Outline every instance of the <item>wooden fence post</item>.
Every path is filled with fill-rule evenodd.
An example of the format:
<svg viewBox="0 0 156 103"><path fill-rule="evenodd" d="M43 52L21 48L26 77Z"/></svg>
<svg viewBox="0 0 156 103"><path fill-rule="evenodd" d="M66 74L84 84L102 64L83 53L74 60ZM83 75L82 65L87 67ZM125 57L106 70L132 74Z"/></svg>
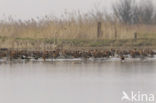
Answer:
<svg viewBox="0 0 156 103"><path fill-rule="evenodd" d="M137 32L135 32L134 35L134 40L137 41Z"/></svg>
<svg viewBox="0 0 156 103"><path fill-rule="evenodd" d="M99 40L99 36L100 37L102 32L101 31L101 22L98 22L97 27L97 37Z"/></svg>
<svg viewBox="0 0 156 103"><path fill-rule="evenodd" d="M117 40L117 31L116 24L114 30L115 28L115 40Z"/></svg>

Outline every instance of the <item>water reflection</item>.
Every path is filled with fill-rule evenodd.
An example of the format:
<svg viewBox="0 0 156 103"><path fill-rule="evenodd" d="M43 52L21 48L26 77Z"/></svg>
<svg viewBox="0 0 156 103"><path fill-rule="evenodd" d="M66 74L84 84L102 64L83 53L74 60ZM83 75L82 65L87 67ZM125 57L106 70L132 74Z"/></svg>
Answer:
<svg viewBox="0 0 156 103"><path fill-rule="evenodd" d="M117 103L115 102L121 103L121 93L124 89L124 91L137 91L139 90L145 92L151 92L156 94L156 62L155 60L150 60L144 61L137 60L122 62L117 60L117 61L108 60L86 61L77 60L75 61L64 61L60 62L56 61L50 62L52 61L41 62L43 61L21 61L1 62L0 67L0 103L59 103L113 103Z"/></svg>

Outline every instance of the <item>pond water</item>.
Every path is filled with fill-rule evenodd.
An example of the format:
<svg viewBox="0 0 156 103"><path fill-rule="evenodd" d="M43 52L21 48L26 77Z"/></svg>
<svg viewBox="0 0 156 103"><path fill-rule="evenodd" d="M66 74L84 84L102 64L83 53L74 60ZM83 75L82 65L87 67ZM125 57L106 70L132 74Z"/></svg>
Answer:
<svg viewBox="0 0 156 103"><path fill-rule="evenodd" d="M116 60L100 60L98 61L53 61L55 62L49 61L45 62L39 61L28 61L30 62L22 61L18 62L14 61L10 62L4 62L0 63L0 103L121 103L122 91L130 92L131 91L139 91L145 93L151 93L156 94L156 60L131 60L123 62Z"/></svg>

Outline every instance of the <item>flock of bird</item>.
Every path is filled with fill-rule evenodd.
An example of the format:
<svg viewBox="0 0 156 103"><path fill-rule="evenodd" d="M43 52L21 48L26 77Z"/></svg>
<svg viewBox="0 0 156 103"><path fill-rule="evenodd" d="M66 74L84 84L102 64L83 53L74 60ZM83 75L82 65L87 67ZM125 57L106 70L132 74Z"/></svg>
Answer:
<svg viewBox="0 0 156 103"><path fill-rule="evenodd" d="M129 57L133 58L137 58L154 57L155 54L156 56L156 52L151 49L136 49L136 48L129 50L121 50L117 49L103 50L94 49L90 50L65 50L57 49L50 51L36 51L18 50L10 50L6 48L0 48L0 59L6 58L13 59L44 59L44 60L49 59L56 59L60 58L65 59L71 58L69 59L78 58L106 58L117 57L121 59L122 60L126 60L124 59Z"/></svg>

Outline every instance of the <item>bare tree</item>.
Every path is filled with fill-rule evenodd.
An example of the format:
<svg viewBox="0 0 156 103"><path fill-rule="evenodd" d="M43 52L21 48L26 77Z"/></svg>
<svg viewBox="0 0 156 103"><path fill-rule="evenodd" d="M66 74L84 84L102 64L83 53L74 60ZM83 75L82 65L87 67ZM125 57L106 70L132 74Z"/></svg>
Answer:
<svg viewBox="0 0 156 103"><path fill-rule="evenodd" d="M154 14L154 8L151 0L147 0L149 1L145 0L141 2L143 3L142 4L140 3L141 4L140 7L140 14L141 22L145 24L149 24L152 23L152 18Z"/></svg>
<svg viewBox="0 0 156 103"><path fill-rule="evenodd" d="M128 24L129 24L133 21L131 20L132 16L132 6L133 0L120 0L119 2L114 5L113 6L113 12L116 17L122 22Z"/></svg>
<svg viewBox="0 0 156 103"><path fill-rule="evenodd" d="M154 15L152 19L152 24L156 24L156 12L154 12Z"/></svg>
<svg viewBox="0 0 156 103"><path fill-rule="evenodd" d="M137 3L136 0L120 0L119 3L118 3L115 5L113 5L113 12L116 17L122 22L128 24L137 24L139 23L148 24L152 23L152 19L154 14L154 7L151 0L141 0L141 1Z"/></svg>

